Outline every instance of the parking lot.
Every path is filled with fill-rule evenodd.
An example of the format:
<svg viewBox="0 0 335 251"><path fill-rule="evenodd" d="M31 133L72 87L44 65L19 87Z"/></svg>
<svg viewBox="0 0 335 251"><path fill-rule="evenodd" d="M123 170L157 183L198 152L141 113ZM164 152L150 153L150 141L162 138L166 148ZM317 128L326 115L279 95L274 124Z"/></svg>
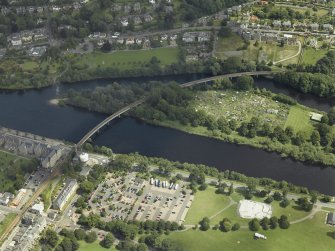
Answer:
<svg viewBox="0 0 335 251"><path fill-rule="evenodd" d="M157 220L174 221L179 223L183 223L186 216L187 212L190 207L194 197L191 193L191 191L184 188L184 184L180 184L176 189L170 186L166 186L151 184L146 181L146 185L143 194L139 198L135 205L133 210L129 216L129 219L134 219L142 221L149 220Z"/></svg>
<svg viewBox="0 0 335 251"><path fill-rule="evenodd" d="M96 213L102 213L103 217L107 220L118 219L127 219L132 210L136 200L138 199L137 193L143 188L144 184L144 180L137 178L132 174L128 175L125 177L117 177L110 174L105 178L107 179L99 185L97 190L94 192L89 201L89 205L92 207L92 211Z"/></svg>
<svg viewBox="0 0 335 251"><path fill-rule="evenodd" d="M92 212L100 214L108 221L114 219L133 219L141 221L152 220L158 221L161 220L183 223L194 197L191 193L191 191L186 189L186 185L180 181L179 184L170 184L166 181L153 182L153 179L147 180L136 178L134 172L123 177L119 177L112 174L108 174L104 182L101 183L91 197L89 203Z"/></svg>

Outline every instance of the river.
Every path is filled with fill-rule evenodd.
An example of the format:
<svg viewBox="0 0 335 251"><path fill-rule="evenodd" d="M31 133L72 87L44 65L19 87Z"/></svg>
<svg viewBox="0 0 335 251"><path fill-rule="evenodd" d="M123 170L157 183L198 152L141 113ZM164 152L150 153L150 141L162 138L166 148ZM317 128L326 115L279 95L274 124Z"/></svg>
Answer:
<svg viewBox="0 0 335 251"><path fill-rule="evenodd" d="M229 169L255 177L268 177L277 180L283 180L328 194L335 195L335 169L305 164L286 158L282 158L279 154L267 152L259 149L231 144L213 139L187 134L176 130L149 125L130 118L122 118L114 122L100 134L95 137L94 143L111 147L115 152L122 153L138 152L142 155L163 157L172 160L177 160L182 162L201 163L216 167L221 170ZM1 125L7 127L52 138L63 139L68 141L77 142L88 131L107 116L70 107L60 107L49 104L49 100L70 89L78 89L93 88L97 86L103 86L113 81L101 80L50 87L40 90L31 90L23 92L0 92L0 117ZM284 86L276 85L272 81L264 79L257 79L256 84L260 87L266 87L273 91L287 94L295 98L300 102L311 107L326 111L330 109L335 103L335 99L321 99L310 95L300 94ZM181 83L192 80L198 76L181 76L172 78ZM134 80L119 80L118 82L125 83ZM136 81L143 82L148 80L140 78ZM170 78L163 78L164 82L172 79Z"/></svg>

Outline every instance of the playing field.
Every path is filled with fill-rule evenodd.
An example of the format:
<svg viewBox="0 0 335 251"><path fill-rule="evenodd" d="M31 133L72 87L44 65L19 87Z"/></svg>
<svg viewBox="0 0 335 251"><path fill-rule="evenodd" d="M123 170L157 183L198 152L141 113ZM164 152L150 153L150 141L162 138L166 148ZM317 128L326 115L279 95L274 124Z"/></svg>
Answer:
<svg viewBox="0 0 335 251"><path fill-rule="evenodd" d="M253 232L248 229L241 229L235 232L224 233L218 230L212 230L204 231L191 229L183 232L170 233L170 238L178 243L182 250L203 251L209 250L211 251L232 250L255 251L253 250L264 251L280 251L284 250L305 251L311 251L315 250L330 251L334 249L334 239L330 237L330 233L335 231L335 229L324 224L324 220L326 216L326 212L321 212L316 214L313 218L290 226L288 230L277 229L275 230L259 230L258 232L266 236L268 240L253 240Z"/></svg>
<svg viewBox="0 0 335 251"><path fill-rule="evenodd" d="M285 127L290 126L296 131L294 132L303 131L307 131L305 132L310 133L314 130L312 123L310 119L310 114L309 116L310 111L299 106L292 106L290 110L285 125Z"/></svg>
<svg viewBox="0 0 335 251"><path fill-rule="evenodd" d="M313 65L319 60L323 57L325 56L328 51L329 50L323 49L318 49L310 48L306 48L303 53L302 60L301 64L302 63L308 65L310 64Z"/></svg>
<svg viewBox="0 0 335 251"><path fill-rule="evenodd" d="M186 215L185 224L197 224L202 218L206 217L210 217L214 215L219 212L226 207L229 203L229 198L226 196L220 194L216 194L215 192L215 188L210 186L204 191L198 191L195 196L194 200L191 207Z"/></svg>
<svg viewBox="0 0 335 251"><path fill-rule="evenodd" d="M151 58L156 56L159 61L161 65L167 65L178 62L178 48L158 48L156 49L147 50L125 51L120 51L109 53L97 53L99 52L84 55L77 58L76 64L81 65L87 64L90 68L103 67L116 67L124 70L138 67L150 62Z"/></svg>

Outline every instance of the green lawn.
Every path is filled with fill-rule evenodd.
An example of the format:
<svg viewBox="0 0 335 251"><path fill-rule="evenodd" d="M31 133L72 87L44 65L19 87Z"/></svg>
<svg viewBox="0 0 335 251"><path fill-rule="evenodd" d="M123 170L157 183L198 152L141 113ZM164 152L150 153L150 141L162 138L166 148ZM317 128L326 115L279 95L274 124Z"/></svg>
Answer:
<svg viewBox="0 0 335 251"><path fill-rule="evenodd" d="M37 63L34 61L26 61L22 64L21 65L21 66L23 70L23 71L34 70L37 68L38 68L38 63Z"/></svg>
<svg viewBox="0 0 335 251"><path fill-rule="evenodd" d="M232 51L236 51L240 49L244 46L245 43L243 39L238 35L234 33L232 33L232 34L226 37L219 38L216 45L216 53L218 57L226 57L225 52Z"/></svg>
<svg viewBox="0 0 335 251"><path fill-rule="evenodd" d="M15 172L23 179L24 174L23 168L30 166L36 165L35 161L17 156L8 152L0 151L0 192L8 191L10 189L15 189L13 188L14 182L18 180L17 178L13 179L9 179L7 175L11 172ZM10 174L13 175L12 173Z"/></svg>
<svg viewBox="0 0 335 251"><path fill-rule="evenodd" d="M281 251L285 250L294 251L311 251L318 250L323 251L334 250L335 240L330 237L328 233L335 231L335 229L324 224L324 220L326 215L324 212L320 212L312 219L293 225L287 230L275 229L277 230L259 230L259 232L266 235L268 240L253 240L253 232L247 229L241 229L236 232L223 233L223 232L211 230L205 232L198 230L190 230L183 232L175 232L170 234L170 238L178 243L183 250L202 251L240 250L247 251L252 251L256 250L261 251Z"/></svg>
<svg viewBox="0 0 335 251"><path fill-rule="evenodd" d="M209 187L204 191L198 191L195 196L194 200L186 216L185 220L185 224L195 224L199 222L202 218L206 217L210 217L218 212L224 208L229 204L229 198L226 196L220 194L216 194L215 192L215 188L211 186L207 186Z"/></svg>
<svg viewBox="0 0 335 251"><path fill-rule="evenodd" d="M2 222L0 222L0 235L1 237L3 233L7 227L13 220L16 216L16 213L10 213L8 214L7 214Z"/></svg>
<svg viewBox="0 0 335 251"><path fill-rule="evenodd" d="M285 127L290 126L292 126L296 132L301 131L305 131L309 133L313 131L314 128L310 119L310 114L309 116L310 111L301 107L301 106L296 105L296 106L291 107L287 120L286 119Z"/></svg>
<svg viewBox="0 0 335 251"><path fill-rule="evenodd" d="M79 241L80 246L78 250L79 251L116 251L115 247L113 245L113 247L109 249L103 248L105 247L100 246L99 242L97 241L93 243L87 243L84 241Z"/></svg>
<svg viewBox="0 0 335 251"><path fill-rule="evenodd" d="M307 48L303 50L305 51L304 52L302 58L302 64L310 64L314 65L318 60L325 56L328 51L329 50L323 49L317 49L311 48Z"/></svg>
<svg viewBox="0 0 335 251"><path fill-rule="evenodd" d="M156 49L147 50L125 51L119 51L111 53L99 53L97 52L89 54L84 55L77 58L77 64L82 65L87 64L90 68L103 67L116 67L122 69L130 69L150 62L151 58L156 56L162 65L167 65L178 62L178 48L158 48Z"/></svg>

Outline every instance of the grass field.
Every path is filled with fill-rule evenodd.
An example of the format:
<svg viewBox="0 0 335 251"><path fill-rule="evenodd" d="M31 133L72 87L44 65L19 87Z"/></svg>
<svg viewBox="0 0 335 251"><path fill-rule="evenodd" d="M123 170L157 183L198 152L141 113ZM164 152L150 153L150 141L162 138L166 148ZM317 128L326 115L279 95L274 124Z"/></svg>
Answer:
<svg viewBox="0 0 335 251"><path fill-rule="evenodd" d="M108 249L105 248L99 245L98 241L97 241L93 243L87 243L84 241L79 241L80 246L78 250L79 251L116 251L115 247L113 246L112 248Z"/></svg>
<svg viewBox="0 0 335 251"><path fill-rule="evenodd" d="M294 46L290 45L280 46L277 44L273 44L259 43L259 45L255 46L254 43L251 43L246 50L243 55L247 58L251 60L257 61L274 62L293 56L299 51L299 49L298 45ZM292 61L296 63L298 61L298 57L290 59L290 63ZM284 64L285 62L286 61L281 62Z"/></svg>
<svg viewBox="0 0 335 251"><path fill-rule="evenodd" d="M22 175L23 177L24 173L20 171L22 166L25 165L33 165L34 163L32 160L23 158L3 151L0 151L0 192L7 191L9 190L7 189L13 188L14 180L10 180L7 176L8 172L8 170L18 170L18 175Z"/></svg>
<svg viewBox="0 0 335 251"><path fill-rule="evenodd" d="M310 111L301 107L297 105L292 107L291 108L285 124L285 127L290 126L292 126L296 132L301 131L305 131L309 133L310 133L314 130L312 123L310 119L310 114L309 116Z"/></svg>
<svg viewBox="0 0 335 251"><path fill-rule="evenodd" d="M313 65L320 59L325 56L328 51L329 50L323 49L319 49L309 48L305 48L304 51L301 62L303 64L309 64Z"/></svg>
<svg viewBox="0 0 335 251"><path fill-rule="evenodd" d="M11 213L7 214L2 222L0 222L0 235L1 237L3 233L7 227L13 220L16 216L16 214L14 213Z"/></svg>
<svg viewBox="0 0 335 251"><path fill-rule="evenodd" d="M234 33L231 34L231 35L227 37L219 38L218 42L217 43L216 52L221 53L228 51L235 51L242 48L245 43L243 39L238 35Z"/></svg>
<svg viewBox="0 0 335 251"><path fill-rule="evenodd" d="M215 192L215 188L211 186L207 186L209 187L204 191L198 191L195 196L194 200L191 207L186 215L185 224L197 224L201 219L205 217L209 217L215 214L224 208L229 204L229 198L226 196L220 194L216 194Z"/></svg>
<svg viewBox="0 0 335 251"><path fill-rule="evenodd" d="M293 225L287 230L275 229L277 230L260 230L258 231L268 237L266 241L253 239L253 232L247 229L241 229L235 232L224 233L219 231L210 230L205 232L198 230L190 230L182 232L171 233L169 238L177 242L183 250L202 251L210 250L211 251L232 250L255 251L253 250L264 251L280 251L284 250L295 251L313 251L315 250L330 251L334 249L334 244L335 240L330 237L329 233L335 230L335 229L324 224L324 220L326 215L324 212L320 212L310 220L307 220Z"/></svg>
<svg viewBox="0 0 335 251"><path fill-rule="evenodd" d="M122 69L122 70L136 68L136 67L150 62L151 58L155 56L160 61L161 65L167 65L178 62L178 48L158 48L156 49L147 50L125 51L119 51L111 53L93 53L84 55L77 58L76 64L81 65L87 64L90 68L103 67L116 67Z"/></svg>

